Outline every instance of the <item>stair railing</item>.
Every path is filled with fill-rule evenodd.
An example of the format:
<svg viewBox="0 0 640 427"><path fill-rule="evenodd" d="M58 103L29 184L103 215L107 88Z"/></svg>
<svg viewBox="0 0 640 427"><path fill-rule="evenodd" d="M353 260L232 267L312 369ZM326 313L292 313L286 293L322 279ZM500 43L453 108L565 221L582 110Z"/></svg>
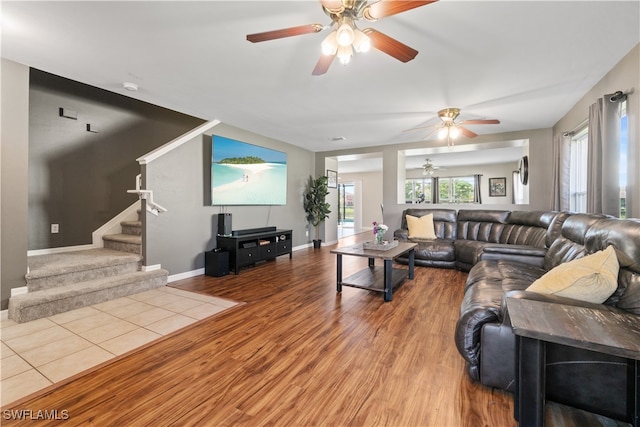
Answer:
<svg viewBox="0 0 640 427"><path fill-rule="evenodd" d="M142 175L138 174L136 177L136 188L133 190L127 190L127 193L138 194L140 200L145 200L146 211L151 213L156 216L161 212L167 212L167 209L163 207L157 203L153 201L153 190L146 190L142 189Z"/></svg>

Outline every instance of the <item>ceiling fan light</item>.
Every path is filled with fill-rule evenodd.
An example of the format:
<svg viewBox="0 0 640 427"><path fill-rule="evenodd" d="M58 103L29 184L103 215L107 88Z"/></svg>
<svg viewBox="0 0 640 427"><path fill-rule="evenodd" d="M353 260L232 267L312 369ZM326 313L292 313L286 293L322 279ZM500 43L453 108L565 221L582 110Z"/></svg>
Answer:
<svg viewBox="0 0 640 427"><path fill-rule="evenodd" d="M438 138L440 139L443 139L447 137L449 132L447 127L443 127L439 130L438 134Z"/></svg>
<svg viewBox="0 0 640 427"><path fill-rule="evenodd" d="M356 29L354 35L353 46L357 53L361 53L368 52L371 46L370 39L368 36L358 29Z"/></svg>
<svg viewBox="0 0 640 427"><path fill-rule="evenodd" d="M341 46L338 48L337 55L340 61L343 65L347 65L350 61L351 58L353 54L353 50L350 44L347 46Z"/></svg>
<svg viewBox="0 0 640 427"><path fill-rule="evenodd" d="M337 41L339 45L344 47L349 46L353 43L354 39L354 30L347 22L343 22L339 27L337 31Z"/></svg>
<svg viewBox="0 0 640 427"><path fill-rule="evenodd" d="M460 134L460 130L457 126L453 126L450 131L449 134L450 138L454 139L458 137Z"/></svg>
<svg viewBox="0 0 640 427"><path fill-rule="evenodd" d="M338 47L337 41L336 30L334 30L327 36L321 44L322 51L324 55L335 55L337 51Z"/></svg>

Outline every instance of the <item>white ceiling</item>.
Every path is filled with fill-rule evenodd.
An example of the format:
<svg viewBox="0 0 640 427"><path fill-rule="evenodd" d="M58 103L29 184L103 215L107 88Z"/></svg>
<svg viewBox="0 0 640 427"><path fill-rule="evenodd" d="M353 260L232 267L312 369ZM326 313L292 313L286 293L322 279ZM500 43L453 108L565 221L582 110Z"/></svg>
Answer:
<svg viewBox="0 0 640 427"><path fill-rule="evenodd" d="M329 24L318 1L246 1L40 2L30 1L2 2L2 57L78 81L206 119L219 119L228 124L315 151L322 151L420 141L427 132L402 132L409 128L437 122L436 111L445 107L461 107L461 118L500 118L501 125L468 126L476 133L486 134L551 127L640 40L640 2L636 1L529 1L442 1L383 19L368 25L420 51L414 60L404 64L378 50L356 55L347 67L335 61L325 76L311 76L326 32L253 44L245 40L246 34L312 23ZM140 86L139 92L126 92L121 83L132 82ZM335 136L345 136L344 141L331 141ZM441 145L439 141L424 144Z"/></svg>

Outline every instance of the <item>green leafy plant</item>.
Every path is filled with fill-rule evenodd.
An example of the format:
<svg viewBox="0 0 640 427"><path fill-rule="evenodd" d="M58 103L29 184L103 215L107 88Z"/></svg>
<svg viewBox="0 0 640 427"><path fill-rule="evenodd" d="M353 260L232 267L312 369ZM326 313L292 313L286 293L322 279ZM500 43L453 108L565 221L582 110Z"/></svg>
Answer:
<svg viewBox="0 0 640 427"><path fill-rule="evenodd" d="M325 199L329 192L328 185L328 178L325 176L321 176L315 179L315 180L310 176L304 196L304 201L303 206L306 213L306 219L315 227L316 239L314 240L319 240L319 226L324 220L328 218L331 212L329 209L330 205Z"/></svg>

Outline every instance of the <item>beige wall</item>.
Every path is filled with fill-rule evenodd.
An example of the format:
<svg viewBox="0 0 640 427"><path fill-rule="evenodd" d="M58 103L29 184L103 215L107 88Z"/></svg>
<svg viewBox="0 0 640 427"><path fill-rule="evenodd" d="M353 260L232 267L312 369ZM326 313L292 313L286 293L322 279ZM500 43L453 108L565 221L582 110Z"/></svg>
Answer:
<svg viewBox="0 0 640 427"><path fill-rule="evenodd" d="M0 251L1 291L1 308L6 310L12 289L25 286L25 275L27 271L28 209L28 145L29 91L29 67L7 60L2 58L1 67L1 113L0 123L1 133L0 156L1 192L0 203L0 220L1 226Z"/></svg>
<svg viewBox="0 0 640 427"><path fill-rule="evenodd" d="M381 222L384 221L380 206L383 202L383 195L382 191L383 185L383 176L382 172L367 172L369 173L345 174L339 174L340 178L340 183L347 183L351 182L355 184L357 194L356 200L360 200L360 206L356 206L356 210L359 211L358 221L353 225L357 229L362 228L371 230L373 221Z"/></svg>
<svg viewBox="0 0 640 427"><path fill-rule="evenodd" d="M582 122L588 118L589 106L604 95L613 93L619 90L628 93L629 145L630 150L628 162L629 167L628 176L629 187L627 191L627 212L630 217L640 217L640 171L638 167L640 163L640 44L638 44L588 92L569 110L565 116L554 125L553 130L554 134L573 130Z"/></svg>

